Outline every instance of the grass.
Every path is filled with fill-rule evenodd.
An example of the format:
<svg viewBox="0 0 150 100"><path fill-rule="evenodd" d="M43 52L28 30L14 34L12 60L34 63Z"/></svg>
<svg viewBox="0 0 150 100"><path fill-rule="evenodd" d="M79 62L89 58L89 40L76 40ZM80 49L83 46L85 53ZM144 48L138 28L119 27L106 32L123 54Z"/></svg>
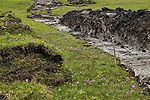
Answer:
<svg viewBox="0 0 150 100"><path fill-rule="evenodd" d="M0 81L0 94L7 95L9 99L14 100L19 100L23 99L36 100L70 100L75 99L80 100L84 99L93 100L114 100L121 99L130 100L134 99L139 100L148 100L150 96L144 95L147 93L139 87L139 83L132 79L128 77L128 74L121 68L119 66L115 67L114 57L111 55L99 49L95 46L91 46L87 47L83 45L90 45L83 40L75 38L69 33L63 31L59 31L51 26L42 24L43 23L31 21L33 20L26 17L27 16L26 9L34 3L32 0L6 0L0 0L0 13L4 14L9 13L14 14L22 20L22 22L18 23L14 23L2 22L0 24L1 30L0 43L0 47L1 51L7 48L11 49L17 46L27 46L28 44L33 42L39 45L42 45L55 55L57 54L62 56L63 60L61 64L61 69L53 73L53 77L62 78L65 74L73 80L71 81L67 81L62 84L56 86L45 84L41 81L37 83L37 77L30 81L25 80L21 81L20 80L8 81ZM95 0L96 4L89 5L81 7L69 6L70 7L65 6L51 11L56 15L61 15L71 10L76 10L88 8L96 9L100 9L105 6L111 8L122 7L125 9L137 10L140 9L149 9L150 5L149 1L145 0L119 0ZM48 64L46 59L37 54L35 57L30 56L26 59L18 54L10 63L13 65L9 68L1 62L0 71L0 77L4 74L3 70L14 69L19 66L23 66L23 63L29 69L34 67L35 69L40 63L44 64ZM18 32L18 29L15 29L18 27L22 28L25 24L26 25L31 28L31 31L27 30L26 28ZM44 71L40 71L34 74L39 75L41 79L46 75ZM10 25L13 32L8 29L9 28L4 28L5 24ZM64 3L68 3L63 0L58 0ZM34 64L36 60L42 61ZM18 62L24 60L24 63ZM21 23L22 26L18 26ZM9 11L11 9L12 13ZM2 57L0 59L2 62ZM52 64L57 64L56 62ZM119 61L116 62L119 64ZM15 26L16 28L12 28Z"/></svg>
<svg viewBox="0 0 150 100"><path fill-rule="evenodd" d="M86 9L90 8L94 10L102 9L103 7L107 7L111 9L115 9L119 7L126 9L124 10L129 10L129 9L133 10L146 9L150 9L150 1L146 0L92 0L98 4L92 4L85 6L80 6L82 5L76 6L64 6L59 9L53 9L52 12L57 15L62 15L66 13L71 10L77 10ZM67 4L67 2L63 0L58 0L56 1L60 1L66 4Z"/></svg>

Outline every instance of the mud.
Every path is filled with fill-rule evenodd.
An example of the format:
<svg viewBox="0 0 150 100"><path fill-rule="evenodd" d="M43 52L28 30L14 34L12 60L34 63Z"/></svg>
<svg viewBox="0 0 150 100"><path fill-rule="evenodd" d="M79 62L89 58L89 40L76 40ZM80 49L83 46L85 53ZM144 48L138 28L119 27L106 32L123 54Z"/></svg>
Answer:
<svg viewBox="0 0 150 100"><path fill-rule="evenodd" d="M115 42L116 57L120 60L121 64L120 66L128 72L130 76L137 80L141 84L141 88L142 87L148 91L149 91L150 85L150 70L149 66L150 62L150 51L149 53L150 47L149 31L150 25L150 10L147 9L135 11L128 10L128 11L121 8L117 8L114 10L108 8L104 8L101 10L94 11L91 9L85 9L78 11L71 11L62 16L63 15L57 16L53 16L42 14L38 14L41 16L34 15L33 14L31 18L35 21L42 22L42 23L51 25L59 29L67 32L71 32L76 38L80 38L85 40L87 42L92 44L90 45L95 45L99 48L113 55L114 54L113 49L112 40L112 36L114 36Z"/></svg>
<svg viewBox="0 0 150 100"><path fill-rule="evenodd" d="M0 81L10 83L16 81L14 80L18 80L25 81L27 78L29 82L33 79L34 79L38 82L48 85L57 86L60 84L63 84L64 82L71 81L71 79L69 75L69 71L66 70L61 68L62 64L61 61L63 61L62 57L60 55L54 54L53 54L52 50L50 50L42 45L35 44L30 42L28 46L18 46L11 48L5 48L1 50L0 51L0 57L1 55L0 64L1 62L0 68L1 66L0 72L2 73L0 76L1 80ZM56 73L61 73L62 75L63 76L56 75Z"/></svg>

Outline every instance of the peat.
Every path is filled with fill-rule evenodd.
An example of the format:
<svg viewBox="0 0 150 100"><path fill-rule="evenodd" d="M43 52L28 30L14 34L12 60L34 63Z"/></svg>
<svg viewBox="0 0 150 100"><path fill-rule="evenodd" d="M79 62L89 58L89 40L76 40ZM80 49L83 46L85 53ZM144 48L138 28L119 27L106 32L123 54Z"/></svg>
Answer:
<svg viewBox="0 0 150 100"><path fill-rule="evenodd" d="M150 50L150 10L146 10L148 9L134 11L128 10L129 11L122 9L124 8L116 8L115 10L111 9L105 7L100 10L93 11L92 9L85 9L77 11L75 10L67 13L60 19L60 23L67 26L75 31L79 31L84 34L82 35L88 36L88 35L95 38L99 38L103 41L110 41L112 40L111 38L113 34L115 37L115 42L117 42L123 45L129 44L130 45L134 47L138 50Z"/></svg>

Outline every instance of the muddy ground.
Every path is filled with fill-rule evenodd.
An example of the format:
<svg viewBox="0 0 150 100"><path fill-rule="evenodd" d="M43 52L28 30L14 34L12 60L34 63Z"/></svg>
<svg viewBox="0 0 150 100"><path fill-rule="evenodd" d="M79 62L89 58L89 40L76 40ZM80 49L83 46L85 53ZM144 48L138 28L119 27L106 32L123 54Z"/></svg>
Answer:
<svg viewBox="0 0 150 100"><path fill-rule="evenodd" d="M32 13L33 9L40 6L36 6L31 8L30 7L31 12L31 14L33 14L26 17L31 18L35 21L41 22L42 23L51 25L61 30L68 32L72 32L72 35L76 36L78 38L84 39L85 41L94 45L113 55L114 54L113 49L112 40L112 36L114 36L115 42L116 55L117 59L119 59L121 63L120 67L121 67L127 71L131 77L133 77L142 84L143 87L149 91L150 85L150 66L149 68L150 62L150 10L146 9L134 11L128 10L128 11L121 8L116 8L115 10L104 7L102 10L93 11L92 9L85 9L77 11L71 11L67 13L64 15L55 16L51 16L45 13ZM56 5L54 6L59 7L59 6Z"/></svg>

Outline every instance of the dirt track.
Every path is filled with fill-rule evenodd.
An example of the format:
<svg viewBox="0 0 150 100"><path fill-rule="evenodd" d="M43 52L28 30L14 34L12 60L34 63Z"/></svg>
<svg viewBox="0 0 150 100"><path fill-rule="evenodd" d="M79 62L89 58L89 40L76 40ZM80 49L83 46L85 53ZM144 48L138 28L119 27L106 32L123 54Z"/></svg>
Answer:
<svg viewBox="0 0 150 100"><path fill-rule="evenodd" d="M71 11L66 14L62 16L52 16L44 14L33 14L32 12L32 16L28 16L28 18L32 18L35 21L39 21L45 24L48 24L53 26L61 30L69 32L72 32L73 35L77 36L94 45L113 55L113 48L111 40L112 35L116 36L115 37L115 39L116 57L120 59L121 63L122 64L129 67L124 68L126 69L130 68L134 71L133 76L138 77L140 82L147 85L150 89L150 53L149 48L150 47L149 40L150 42L149 35L149 27L150 27L149 23L149 19L150 17L145 17L147 16L145 15L150 16L150 11L148 10L141 10L137 11L131 12L133 11L126 11L118 7L118 11L105 8L103 8L103 11L92 11L91 9L78 11ZM102 17L98 17L100 19L97 19L97 14L98 15ZM69 22L65 19L69 17ZM90 17L95 18L94 20L90 19ZM133 15L138 17L132 18ZM96 20L100 20L99 23ZM30 9L31 11L34 7ZM128 15L126 12L130 13ZM112 20L109 18L114 18ZM89 12L90 14L91 12L91 17L90 16ZM109 22L106 21L110 20ZM74 15L74 17L71 16ZM116 20L116 22L113 21ZM138 34L133 34L136 33Z"/></svg>

